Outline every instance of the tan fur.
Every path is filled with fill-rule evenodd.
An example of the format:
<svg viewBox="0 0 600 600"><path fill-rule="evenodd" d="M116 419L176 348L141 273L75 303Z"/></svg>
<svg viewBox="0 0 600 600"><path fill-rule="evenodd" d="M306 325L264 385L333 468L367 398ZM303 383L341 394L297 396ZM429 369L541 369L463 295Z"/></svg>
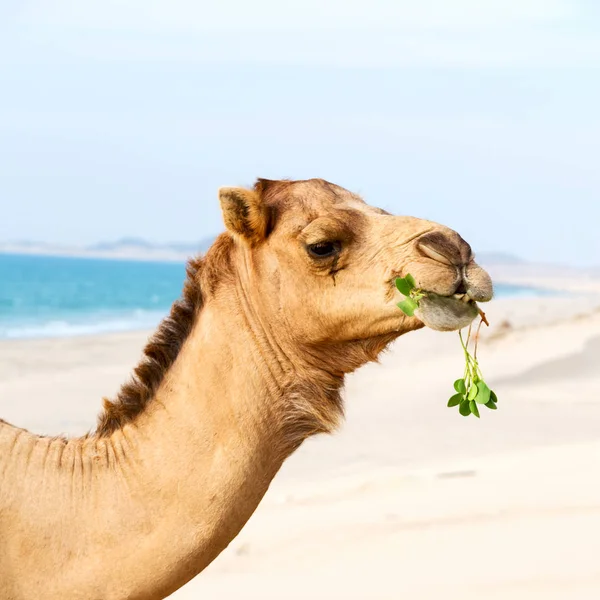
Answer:
<svg viewBox="0 0 600 600"><path fill-rule="evenodd" d="M491 280L472 260L470 248L455 232L434 223L408 217L394 217L365 203L361 198L324 180L292 181L259 180L252 190L223 188L219 195L227 230L203 258L190 261L182 296L149 341L133 377L112 401L107 400L95 434L72 440L36 436L0 420L0 599L89 600L158 600L174 592L202 570L229 544L252 514L285 458L309 436L334 430L344 413L341 393L345 375L374 359L395 339L426 324L439 329L457 329L474 318L466 303L446 297L462 286L483 301L492 297ZM420 287L435 292L417 318L408 318L398 309L394 278L411 272ZM336 255L317 258L308 251L323 242L335 242Z"/></svg>

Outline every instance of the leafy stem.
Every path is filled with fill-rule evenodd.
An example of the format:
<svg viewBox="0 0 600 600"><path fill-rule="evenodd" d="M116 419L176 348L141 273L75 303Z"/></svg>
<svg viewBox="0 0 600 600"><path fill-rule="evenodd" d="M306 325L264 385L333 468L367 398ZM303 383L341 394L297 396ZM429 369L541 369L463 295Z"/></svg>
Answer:
<svg viewBox="0 0 600 600"><path fill-rule="evenodd" d="M464 416L474 415L480 419L479 404L483 405L492 410L497 410L497 397L494 391L490 389L484 380L478 361L477 351L480 333L483 323L489 326L485 313L479 309L481 320L473 337L472 334L472 326L469 326L465 341L462 330L459 331L459 337L465 360L465 367L463 378L455 381L454 386L455 393L448 401L448 407L458 406L460 414ZM419 302L425 295L416 285L414 278L409 274L402 278L397 278L395 283L398 290L405 296L404 300L398 303L398 307L408 316L413 316L415 311L419 306ZM474 336L474 347L472 354L468 348Z"/></svg>

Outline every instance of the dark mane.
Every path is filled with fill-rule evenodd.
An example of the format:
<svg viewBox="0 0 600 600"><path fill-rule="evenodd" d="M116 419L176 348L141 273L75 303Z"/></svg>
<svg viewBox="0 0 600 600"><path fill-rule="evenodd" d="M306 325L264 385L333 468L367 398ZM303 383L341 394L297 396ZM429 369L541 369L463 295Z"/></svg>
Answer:
<svg viewBox="0 0 600 600"><path fill-rule="evenodd" d="M104 412L99 416L96 434L100 436L106 436L119 429L145 410L148 403L154 396L165 375L177 358L183 344L190 334L203 303L203 295L200 286L200 274L203 263L202 259L196 258L189 261L186 268L187 276L181 297L172 305L170 313L161 323L144 348L142 359L136 368L130 381L123 385L115 401L104 399Z"/></svg>
<svg viewBox="0 0 600 600"><path fill-rule="evenodd" d="M228 271L231 243L231 236L224 235L219 237L208 252L205 258L194 258L189 261L186 269L187 275L181 298L173 304L170 313L161 323L144 348L142 359L136 368L130 381L123 385L115 400L104 399L104 410L98 419L96 434L101 437L109 435L133 420L143 412L156 393L167 372L173 365L191 331L204 304L203 288L211 292Z"/></svg>

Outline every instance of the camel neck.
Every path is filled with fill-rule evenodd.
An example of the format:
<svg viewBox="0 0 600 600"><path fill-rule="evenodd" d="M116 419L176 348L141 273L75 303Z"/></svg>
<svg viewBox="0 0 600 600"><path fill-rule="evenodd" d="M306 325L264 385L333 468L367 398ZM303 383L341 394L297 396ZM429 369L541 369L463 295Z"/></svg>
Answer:
<svg viewBox="0 0 600 600"><path fill-rule="evenodd" d="M243 312L209 304L203 309L191 334L146 412L111 436L111 445L124 449L122 454L128 457L132 474L125 479L141 482L134 488L133 503L142 505L143 529L149 531L147 552L136 557L135 563L139 566L145 563L143 585L148 585L148 573L162 574L163 581L152 585L170 593L205 568L235 537L256 508L288 453L282 425L284 421L282 395L285 384L276 364L256 342L256 329L243 322ZM161 555L161 565L153 563Z"/></svg>

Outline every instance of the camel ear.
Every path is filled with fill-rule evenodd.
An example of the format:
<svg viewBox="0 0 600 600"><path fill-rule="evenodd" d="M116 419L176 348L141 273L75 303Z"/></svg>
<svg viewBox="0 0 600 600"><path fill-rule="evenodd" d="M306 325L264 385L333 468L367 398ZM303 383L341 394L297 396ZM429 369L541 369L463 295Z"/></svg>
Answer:
<svg viewBox="0 0 600 600"><path fill-rule="evenodd" d="M225 224L228 230L251 243L258 243L267 237L270 217L269 210L258 193L254 191L241 188L224 187L219 189L219 198Z"/></svg>

